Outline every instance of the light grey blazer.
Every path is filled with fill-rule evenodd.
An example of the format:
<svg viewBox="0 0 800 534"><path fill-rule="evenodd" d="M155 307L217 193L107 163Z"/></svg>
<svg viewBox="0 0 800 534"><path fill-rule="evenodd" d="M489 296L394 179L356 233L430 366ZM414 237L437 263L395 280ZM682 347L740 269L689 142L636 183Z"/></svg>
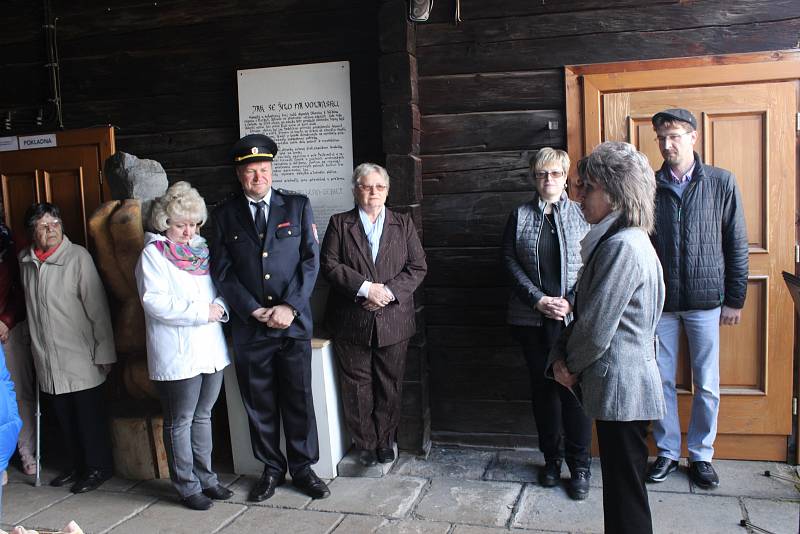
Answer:
<svg viewBox="0 0 800 534"><path fill-rule="evenodd" d="M570 372L579 374L584 410L591 418L608 421L656 420L664 417L665 409L661 381L656 361L658 343L654 333L661 314L665 296L662 268L647 234L641 228L624 228L600 243L580 276L576 291L576 318L562 335L549 357L548 370L556 359L564 359Z"/></svg>

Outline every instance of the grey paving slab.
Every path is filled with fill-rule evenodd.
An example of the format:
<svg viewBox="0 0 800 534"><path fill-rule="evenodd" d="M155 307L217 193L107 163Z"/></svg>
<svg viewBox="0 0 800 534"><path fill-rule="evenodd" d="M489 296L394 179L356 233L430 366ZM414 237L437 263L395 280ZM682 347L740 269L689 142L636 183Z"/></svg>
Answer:
<svg viewBox="0 0 800 534"><path fill-rule="evenodd" d="M104 532L141 511L155 501L153 497L128 493L108 492L100 490L72 496L67 499L63 500L24 520L25 528L46 529L58 529L73 519L87 534Z"/></svg>
<svg viewBox="0 0 800 534"><path fill-rule="evenodd" d="M174 500L178 499L178 493L174 488L170 479L154 479L143 481L129 481L134 484L126 490L136 494L149 495L169 500ZM231 485L241 478L240 476L232 473L222 473L217 475L219 483L227 487ZM114 491L118 490L113 485L107 488L108 483L116 481L114 477L103 486L103 490ZM121 481L125 479L118 479Z"/></svg>
<svg viewBox="0 0 800 534"><path fill-rule="evenodd" d="M661 493L650 493L649 498L655 534L684 534L688 532L693 532L707 534L728 534L740 531L739 523L743 516L738 499L732 497L689 494Z"/></svg>
<svg viewBox="0 0 800 534"><path fill-rule="evenodd" d="M536 482L539 468L544 465L544 456L539 450L504 450L498 452L495 459L490 464L485 472L484 479L488 480L503 481L526 482Z"/></svg>
<svg viewBox="0 0 800 534"><path fill-rule="evenodd" d="M200 512L187 509L178 503L159 501L109 531L113 534L187 534L208 533L214 532L230 523L235 518L246 510L246 506L221 502L216 502L210 510Z"/></svg>
<svg viewBox="0 0 800 534"><path fill-rule="evenodd" d="M648 493L658 492L687 493L691 492L691 487L688 475L688 468L685 459L680 460L678 470L669 475L664 481L657 483L647 483L647 487ZM598 488L602 487L602 472L600 458L592 458L592 474L591 485ZM648 466L655 460L655 456L648 459Z"/></svg>
<svg viewBox="0 0 800 534"><path fill-rule="evenodd" d="M446 522L436 522L413 520L387 520L376 532L376 534L447 534L451 528L451 524Z"/></svg>
<svg viewBox="0 0 800 534"><path fill-rule="evenodd" d="M422 519L489 526L505 526L510 516L522 488L522 484L507 482L494 482L451 479L434 479L428 491L417 506L415 513Z"/></svg>
<svg viewBox="0 0 800 534"><path fill-rule="evenodd" d="M234 492L234 496L228 502L241 503L250 506L266 506L301 509L305 507L312 499L292 487L290 481L276 488L275 494L270 499L257 503L247 501L247 497L250 490L253 486L258 481L258 477L249 477L245 476L240 478L229 487Z"/></svg>
<svg viewBox="0 0 800 534"><path fill-rule="evenodd" d="M65 488L56 488L45 486L37 488L25 483L10 483L3 488L3 522L10 524L19 524L26 518L52 505L73 495Z"/></svg>
<svg viewBox="0 0 800 534"><path fill-rule="evenodd" d="M692 490L698 493L705 494L763 498L785 499L800 500L800 493L792 483L772 477L763 476L766 470L783 476L797 478L793 468L789 465L771 462L715 460L713 464L720 478L720 486L712 490L705 490L692 484Z"/></svg>
<svg viewBox="0 0 800 534"><path fill-rule="evenodd" d="M378 478L388 474L398 461L399 457L398 451L396 445L394 446L395 456L395 460L388 463L377 463L372 466L365 466L360 463L358 459L359 451L355 448L351 448L345 456L337 465L337 470L338 476L351 477L371 477Z"/></svg>
<svg viewBox="0 0 800 534"><path fill-rule="evenodd" d="M339 477L330 484L331 496L327 499L312 501L307 508L322 511L376 515L398 519L406 516L417 499L420 493L427 483L426 479L394 475L389 475L380 479Z"/></svg>
<svg viewBox="0 0 800 534"><path fill-rule="evenodd" d="M173 501L178 499L178 494L169 479L152 479L154 480L141 481L127 492L131 493L150 496Z"/></svg>
<svg viewBox="0 0 800 534"><path fill-rule="evenodd" d="M569 534L568 531L554 531L550 530L546 531L540 530L516 529L512 530L496 528L481 527L466 525L456 525L451 534L500 534L512 532L521 534L536 533L561 534Z"/></svg>
<svg viewBox="0 0 800 534"><path fill-rule="evenodd" d="M444 447L434 447L427 459L409 455L403 455L394 471L395 474L410 475L430 478L435 477L453 478L475 480L480 480L494 456L495 452L482 450Z"/></svg>
<svg viewBox="0 0 800 534"><path fill-rule="evenodd" d="M517 511L511 523L512 528L539 529L547 531L563 531L565 525L569 525L570 532L591 533L603 533L602 491L595 489L591 490L587 499L583 501L575 501L569 498L564 488L544 488L533 485L527 485L524 490Z"/></svg>
<svg viewBox="0 0 800 534"><path fill-rule="evenodd" d="M127 491L138 485L142 481L132 480L126 479L115 476L108 480L101 486L104 491L117 491L122 492Z"/></svg>
<svg viewBox="0 0 800 534"><path fill-rule="evenodd" d="M800 503L788 501L777 501L754 499L747 498L743 500L750 522L759 527L777 534L794 534L800 531Z"/></svg>
<svg viewBox="0 0 800 534"><path fill-rule="evenodd" d="M342 520L342 514L261 507L252 507L239 516L228 526L219 532L223 534L257 533L262 534L317 534L331 532L336 525Z"/></svg>
<svg viewBox="0 0 800 534"><path fill-rule="evenodd" d="M355 515L347 515L342 522L338 525L334 531L335 534L374 534L377 530L386 520L382 517Z"/></svg>

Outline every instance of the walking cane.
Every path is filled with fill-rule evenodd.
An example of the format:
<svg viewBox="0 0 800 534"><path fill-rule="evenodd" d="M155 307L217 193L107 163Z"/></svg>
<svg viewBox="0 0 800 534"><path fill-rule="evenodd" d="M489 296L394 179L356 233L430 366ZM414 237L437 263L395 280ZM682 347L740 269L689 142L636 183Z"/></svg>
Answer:
<svg viewBox="0 0 800 534"><path fill-rule="evenodd" d="M36 410L35 414L36 422L36 463L35 486L37 487L41 486L41 417L40 396L40 392L38 384L36 384Z"/></svg>

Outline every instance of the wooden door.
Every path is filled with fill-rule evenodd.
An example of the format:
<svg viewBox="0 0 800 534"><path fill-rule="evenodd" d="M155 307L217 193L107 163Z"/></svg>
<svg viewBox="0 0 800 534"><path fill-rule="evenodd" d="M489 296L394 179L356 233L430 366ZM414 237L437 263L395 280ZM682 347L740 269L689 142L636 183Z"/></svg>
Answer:
<svg viewBox="0 0 800 534"><path fill-rule="evenodd" d="M747 298L740 326L722 327L720 356L721 400L716 453L719 458L787 460L788 438L792 434L793 340L794 309L780 272L794 272L796 163L795 124L798 107L798 65L792 62L795 74L785 66L772 77L764 77L764 69L752 80L753 65L683 66L613 74L583 75L583 112L594 120L584 122L584 147L591 147L604 140L630 141L648 156L655 170L663 164L650 119L654 113L669 107L687 107L698 119L698 141L694 148L706 163L733 171L741 189L747 225L750 266ZM692 379L684 342L678 377L680 419L683 432L687 430L692 398Z"/></svg>
<svg viewBox="0 0 800 534"><path fill-rule="evenodd" d="M113 128L105 127L56 133L57 146L49 148L0 152L0 183L6 222L14 232L24 233L24 213L32 203L46 201L58 206L61 212L65 234L74 242L86 246L88 241L87 219L102 202L110 198L108 187L102 180L102 164L114 151Z"/></svg>

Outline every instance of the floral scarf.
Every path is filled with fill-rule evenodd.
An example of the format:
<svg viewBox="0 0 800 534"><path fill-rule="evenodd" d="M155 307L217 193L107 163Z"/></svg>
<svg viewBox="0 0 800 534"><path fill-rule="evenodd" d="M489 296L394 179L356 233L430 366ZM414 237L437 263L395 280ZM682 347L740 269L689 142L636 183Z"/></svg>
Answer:
<svg viewBox="0 0 800 534"><path fill-rule="evenodd" d="M167 240L155 242L155 246L164 256L168 260L179 269L193 275L200 276L209 274L209 249L205 239L199 237L194 239L188 244L179 244Z"/></svg>

